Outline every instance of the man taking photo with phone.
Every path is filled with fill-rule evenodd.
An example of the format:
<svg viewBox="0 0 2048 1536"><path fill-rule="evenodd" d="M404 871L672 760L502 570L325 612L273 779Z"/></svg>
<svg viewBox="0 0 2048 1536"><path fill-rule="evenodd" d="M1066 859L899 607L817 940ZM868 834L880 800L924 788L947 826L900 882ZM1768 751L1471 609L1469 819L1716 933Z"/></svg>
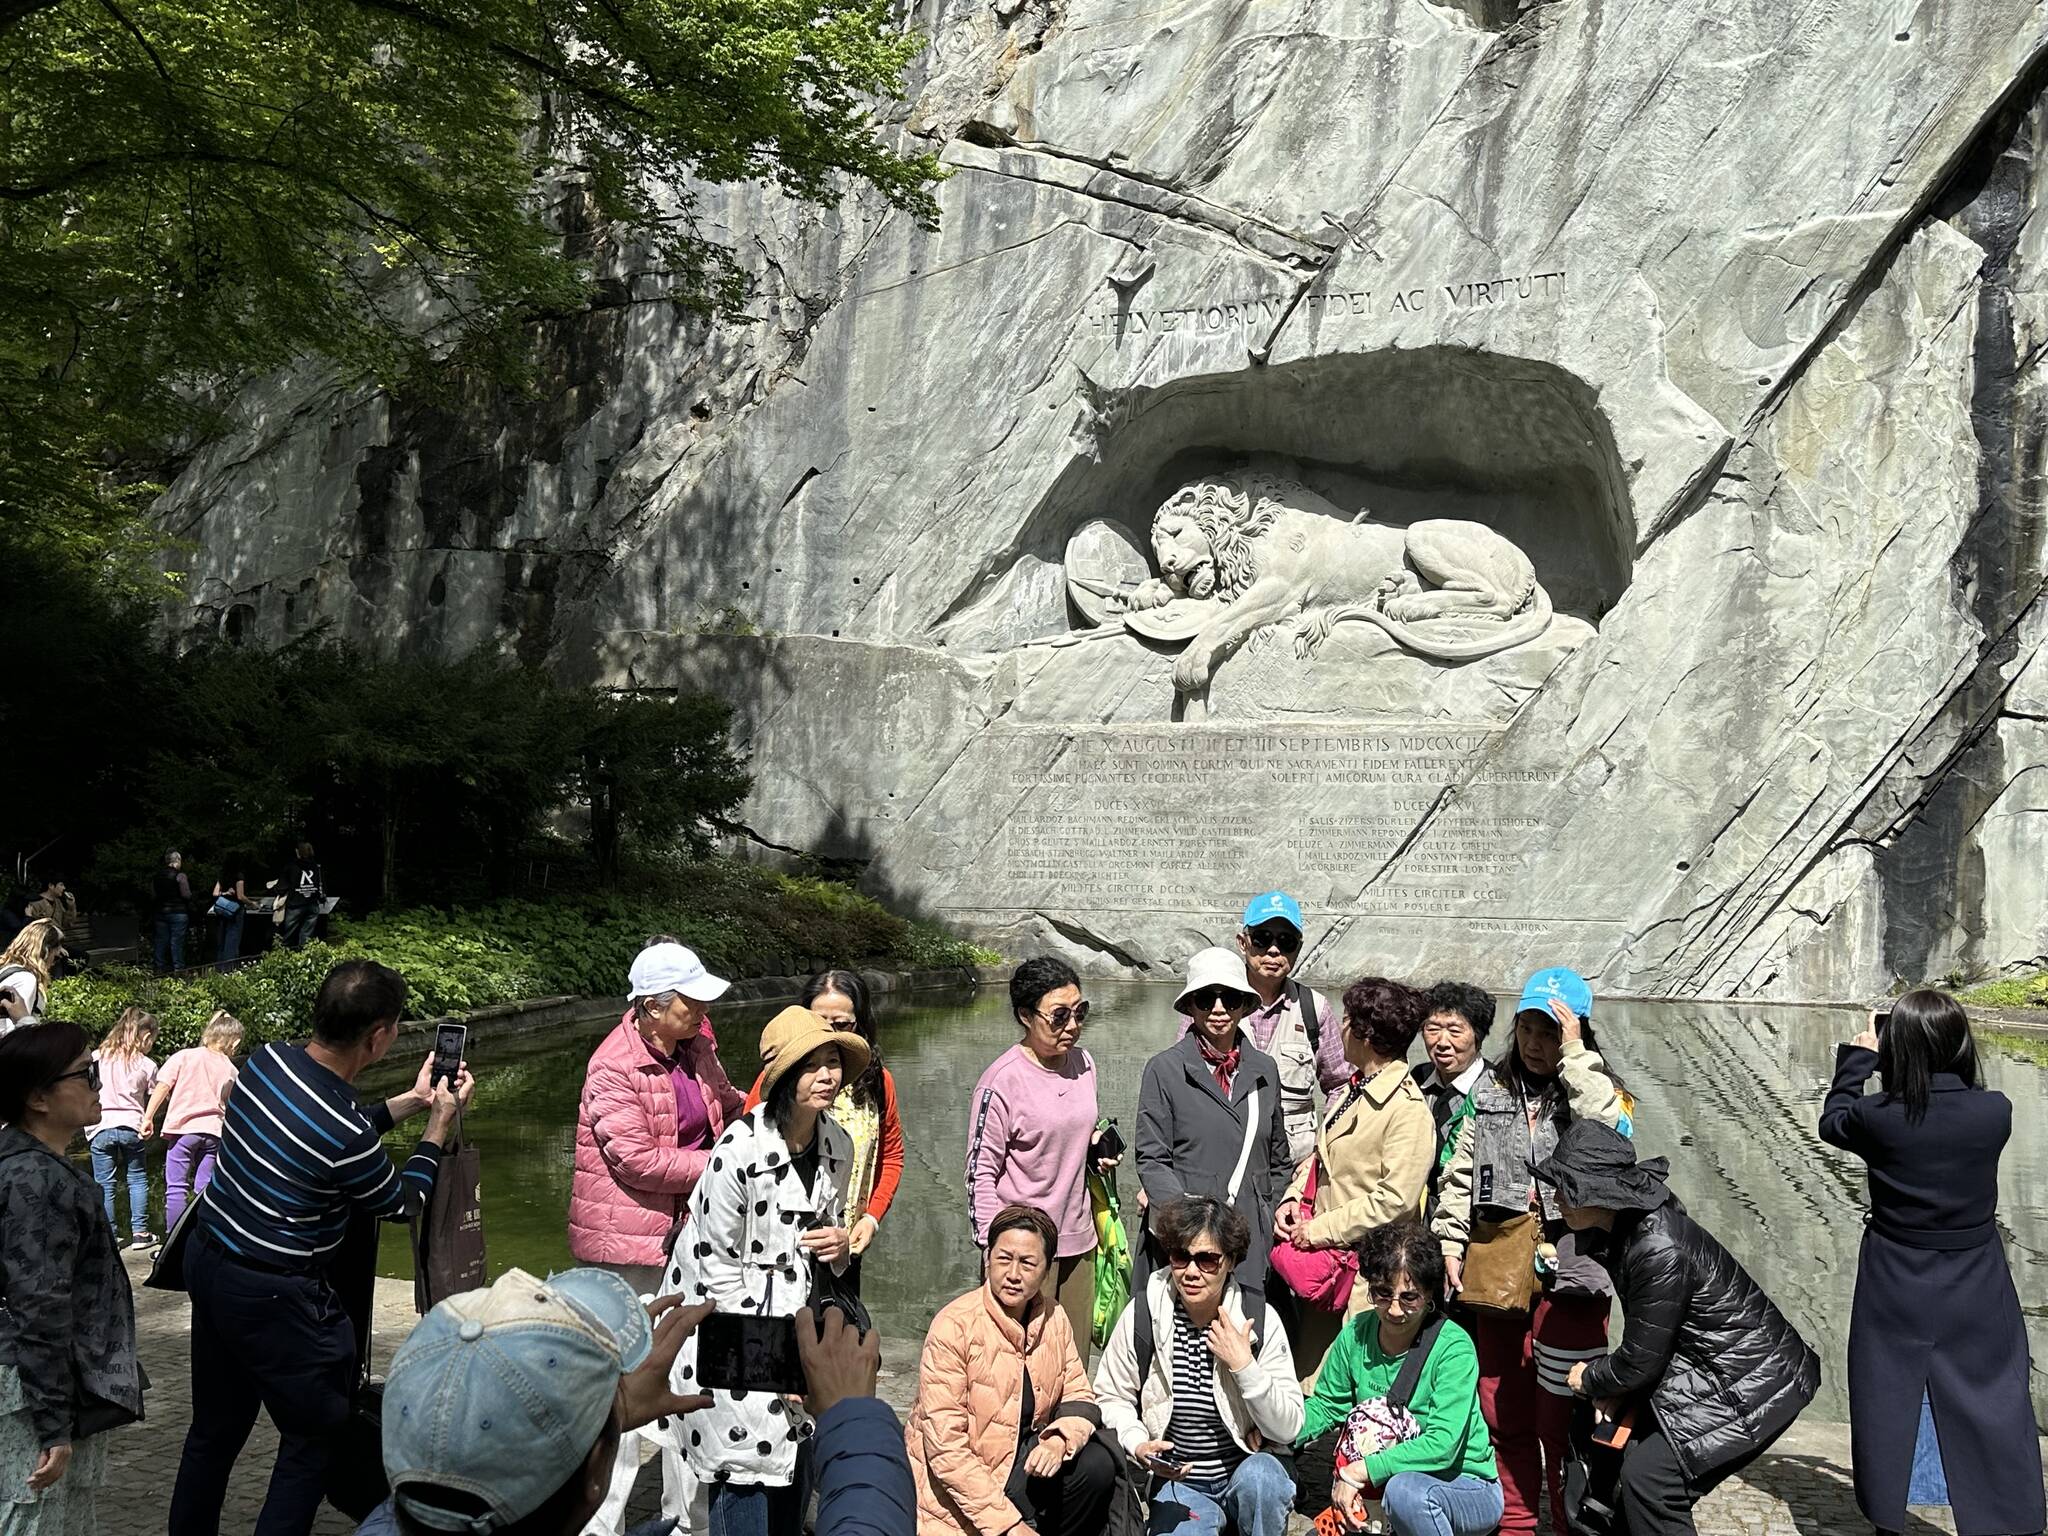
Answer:
<svg viewBox="0 0 2048 1536"><path fill-rule="evenodd" d="M432 1082L433 1056L424 1059L413 1089L365 1110L352 1085L395 1044L408 990L400 974L371 960L349 960L331 969L314 1000L313 1038L304 1046L275 1042L252 1053L227 1104L216 1174L200 1199L183 1264L192 1302L192 1417L169 1513L170 1536L218 1536L228 1480L261 1408L268 1411L281 1439L256 1536L306 1536L321 1501L331 1445L350 1410L358 1358L354 1325L337 1299L330 1269L354 1212L384 1220L404 1219L431 1195L443 1144L475 1086L465 1067L452 1084ZM384 1131L425 1110L430 1118L402 1173L379 1145Z"/></svg>

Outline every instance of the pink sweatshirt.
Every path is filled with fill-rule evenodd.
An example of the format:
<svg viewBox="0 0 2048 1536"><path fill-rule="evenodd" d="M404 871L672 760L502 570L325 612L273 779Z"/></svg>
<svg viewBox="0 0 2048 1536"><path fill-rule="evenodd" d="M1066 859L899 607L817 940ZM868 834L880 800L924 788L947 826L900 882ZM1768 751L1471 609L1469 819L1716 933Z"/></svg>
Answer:
<svg viewBox="0 0 2048 1536"><path fill-rule="evenodd" d="M1088 1151L1093 1141L1098 1112L1096 1071L1091 1056L1077 1046L1056 1071L1045 1067L1020 1043L991 1064L975 1087L971 1103L966 1169L976 1245L985 1246L988 1225L1003 1205L1014 1202L1037 1206L1049 1215L1058 1229L1057 1257L1066 1259L1094 1251L1096 1236L1085 1183Z"/></svg>
<svg viewBox="0 0 2048 1536"><path fill-rule="evenodd" d="M171 1087L161 1130L164 1135L203 1134L220 1137L223 1129L222 1098L227 1086L238 1074L230 1054L203 1047L193 1047L175 1053L165 1064L159 1081Z"/></svg>
<svg viewBox="0 0 2048 1536"><path fill-rule="evenodd" d="M157 1065L149 1056L138 1054L100 1055L96 1053L100 1070L101 1084L100 1091L101 1119L87 1130L88 1140L110 1129L138 1130L157 1076Z"/></svg>

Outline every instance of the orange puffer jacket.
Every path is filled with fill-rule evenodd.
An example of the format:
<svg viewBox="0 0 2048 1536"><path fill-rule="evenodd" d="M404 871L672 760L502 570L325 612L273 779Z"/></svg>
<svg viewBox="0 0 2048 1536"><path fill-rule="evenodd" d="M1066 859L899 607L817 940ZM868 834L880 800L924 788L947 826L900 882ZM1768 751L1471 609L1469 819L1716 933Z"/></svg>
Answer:
<svg viewBox="0 0 2048 1536"><path fill-rule="evenodd" d="M1063 1309L1040 1302L1025 1325L1007 1316L984 1285L948 1304L934 1319L921 1356L919 1388L906 1436L918 1502L918 1536L998 1536L1017 1524L1022 1516L1004 1491L1019 1448L1023 1371L1030 1369L1034 1398L1034 1427L1042 1429L1058 1417L1078 1416L1096 1420L1095 1397Z"/></svg>
<svg viewBox="0 0 2048 1536"><path fill-rule="evenodd" d="M630 1010L590 1057L579 1106L568 1222L571 1253L583 1264L661 1265L665 1260L664 1241L711 1158L710 1148L743 1101L719 1062L709 1022L681 1048L703 1094L711 1129L703 1148L679 1147L675 1087L669 1071L639 1033Z"/></svg>

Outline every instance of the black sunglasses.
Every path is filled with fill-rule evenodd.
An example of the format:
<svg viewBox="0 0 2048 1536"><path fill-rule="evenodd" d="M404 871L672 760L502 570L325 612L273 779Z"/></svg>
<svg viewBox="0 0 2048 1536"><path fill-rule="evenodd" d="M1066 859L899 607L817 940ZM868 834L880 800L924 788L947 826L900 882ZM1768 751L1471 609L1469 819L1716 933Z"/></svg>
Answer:
<svg viewBox="0 0 2048 1536"><path fill-rule="evenodd" d="M1170 1267L1177 1270L1192 1266L1205 1275L1214 1275L1221 1269L1225 1260L1225 1255L1218 1251L1191 1252L1184 1249L1173 1249L1167 1255Z"/></svg>
<svg viewBox="0 0 2048 1536"><path fill-rule="evenodd" d="M1195 1014L1207 1014L1219 1003L1246 1002L1245 996L1231 988L1220 986L1210 986L1183 999L1183 1006Z"/></svg>
<svg viewBox="0 0 2048 1536"><path fill-rule="evenodd" d="M1057 1006L1049 1014L1037 1009L1033 1010L1056 1033L1065 1029L1070 1021L1078 1029L1084 1026L1090 1012L1091 1002L1085 999L1071 1007L1064 1005Z"/></svg>
<svg viewBox="0 0 2048 1536"><path fill-rule="evenodd" d="M89 1062L86 1068L62 1074L50 1079L48 1086L53 1087L59 1083L75 1078L83 1078L94 1092L101 1088L100 1066L97 1059Z"/></svg>
<svg viewBox="0 0 2048 1536"><path fill-rule="evenodd" d="M1252 949L1256 952L1275 950L1288 955L1296 954L1302 946L1302 934L1290 925L1279 924L1247 931L1246 937Z"/></svg>

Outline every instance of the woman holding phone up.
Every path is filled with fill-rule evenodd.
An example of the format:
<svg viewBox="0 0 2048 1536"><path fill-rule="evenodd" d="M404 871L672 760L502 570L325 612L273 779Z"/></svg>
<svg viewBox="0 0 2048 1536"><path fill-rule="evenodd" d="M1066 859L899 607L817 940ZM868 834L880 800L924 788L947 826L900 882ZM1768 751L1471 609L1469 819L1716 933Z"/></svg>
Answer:
<svg viewBox="0 0 2048 1536"><path fill-rule="evenodd" d="M1819 1126L1821 1138L1862 1158L1868 1169L1870 1212L1862 1241L1848 1343L1848 1373L1854 1482L1859 1507L1881 1533L1904 1530L1907 1505L1949 1503L1962 1536L2041 1531L2045 1520L2041 1461L2029 1396L2029 1348L2023 1317L1996 1223L1998 1163L2011 1132L2012 1104L2003 1094L1985 1089L1970 1026L1962 1005L1943 992L1910 991L1839 1052ZM1873 1073L1882 1078L1883 1092L1864 1092Z"/></svg>
<svg viewBox="0 0 2048 1536"><path fill-rule="evenodd" d="M737 1119L714 1144L663 1278L662 1291L756 1318L792 1318L812 1301L826 1270L843 1277L851 1259L845 1204L853 1161L852 1141L829 1114L844 1080L867 1067L870 1047L857 1035L836 1029L805 1008L789 1006L773 1017L761 1034L763 1104ZM772 1391L712 1389L712 1406L662 1430L709 1492L709 1536L762 1536L799 1531L809 1495L811 1422L801 1405ZM677 1361L675 1389L685 1395L697 1392L698 1340L693 1336Z"/></svg>

